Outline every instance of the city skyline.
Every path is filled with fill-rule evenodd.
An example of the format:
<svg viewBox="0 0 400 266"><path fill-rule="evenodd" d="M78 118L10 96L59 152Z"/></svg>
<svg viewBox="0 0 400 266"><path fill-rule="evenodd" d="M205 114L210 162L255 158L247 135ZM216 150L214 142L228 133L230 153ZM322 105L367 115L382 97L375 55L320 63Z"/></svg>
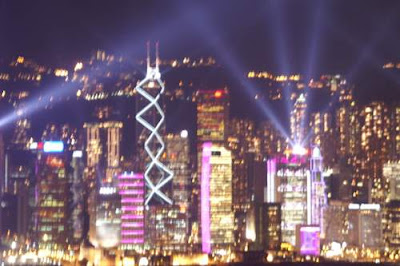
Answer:
<svg viewBox="0 0 400 266"><path fill-rule="evenodd" d="M398 36L400 3L389 1L381 4L376 1L286 1L188 2L184 1L133 3L44 3L0 3L0 35L5 41L0 43L0 264L81 265L184 265L274 263L399 263L400 252L400 40Z"/></svg>

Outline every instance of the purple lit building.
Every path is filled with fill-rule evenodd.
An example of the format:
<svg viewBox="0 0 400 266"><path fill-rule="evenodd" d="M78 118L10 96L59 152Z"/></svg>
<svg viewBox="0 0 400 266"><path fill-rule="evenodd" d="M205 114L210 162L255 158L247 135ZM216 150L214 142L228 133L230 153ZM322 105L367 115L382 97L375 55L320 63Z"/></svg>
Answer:
<svg viewBox="0 0 400 266"><path fill-rule="evenodd" d="M139 250L143 248L144 240L144 199L145 197L144 180L143 174L135 173L128 173L126 172L118 176L119 185L119 193L121 197L121 227L120 248L124 250Z"/></svg>
<svg viewBox="0 0 400 266"><path fill-rule="evenodd" d="M204 253L208 253L221 251L225 251L232 247L234 242L233 232L234 228L234 216L232 208L232 153L221 145L205 142L203 145L202 157L201 180L201 228L202 250Z"/></svg>

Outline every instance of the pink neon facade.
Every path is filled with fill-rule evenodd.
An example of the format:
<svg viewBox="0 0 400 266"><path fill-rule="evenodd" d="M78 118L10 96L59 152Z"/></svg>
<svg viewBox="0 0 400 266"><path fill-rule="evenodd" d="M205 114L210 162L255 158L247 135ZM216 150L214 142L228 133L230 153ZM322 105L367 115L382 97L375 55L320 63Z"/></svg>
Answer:
<svg viewBox="0 0 400 266"><path fill-rule="evenodd" d="M201 228L202 248L203 253L211 253L211 245L210 222L210 179L211 165L210 163L212 142L205 142L202 147L203 148L202 153L202 157L201 180Z"/></svg>
<svg viewBox="0 0 400 266"><path fill-rule="evenodd" d="M144 244L144 199L145 195L144 190L144 179L143 174L136 174L132 172L130 173L124 173L118 176L119 184L119 193L121 196L121 237L120 243L122 249L133 249L135 246Z"/></svg>

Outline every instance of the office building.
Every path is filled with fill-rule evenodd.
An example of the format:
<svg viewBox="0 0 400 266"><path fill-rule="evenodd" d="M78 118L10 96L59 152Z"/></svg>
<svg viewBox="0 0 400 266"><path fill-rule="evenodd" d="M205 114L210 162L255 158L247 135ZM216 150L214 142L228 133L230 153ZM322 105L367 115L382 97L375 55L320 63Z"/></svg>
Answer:
<svg viewBox="0 0 400 266"><path fill-rule="evenodd" d="M213 144L210 142L203 143L201 177L201 198L201 230L202 252L209 253L221 250L227 250L233 245L234 239L233 235L234 225L234 216L232 208L232 153L222 146L217 144Z"/></svg>

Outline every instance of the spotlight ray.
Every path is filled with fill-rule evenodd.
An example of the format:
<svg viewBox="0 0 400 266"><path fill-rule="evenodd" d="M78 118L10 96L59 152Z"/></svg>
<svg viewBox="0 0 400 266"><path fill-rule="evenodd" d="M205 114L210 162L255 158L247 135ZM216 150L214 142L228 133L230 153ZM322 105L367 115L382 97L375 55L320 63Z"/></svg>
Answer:
<svg viewBox="0 0 400 266"><path fill-rule="evenodd" d="M287 32L284 23L284 16L282 11L284 8L280 5L283 4L279 1L271 1L271 7L267 6L266 10L269 18L267 27L270 25L276 25L276 30L273 31L276 32L275 45L275 49L277 52L278 58L275 58L279 65L279 72L283 74L288 74L292 71L289 68L288 54L287 41L287 36L283 33ZM290 115L292 108L290 101L290 96L292 92L292 88L289 86L283 86L282 91L286 109L288 115Z"/></svg>
<svg viewBox="0 0 400 266"><path fill-rule="evenodd" d="M191 13L192 20L193 21L197 19L203 23L197 23L193 25L201 34L208 43L217 50L218 54L222 60L225 64L232 75L245 89L249 97L252 98L256 95L256 88L254 88L253 84L246 79L244 75L245 71L241 69L240 65L228 51L226 48L227 47L218 36L220 35L217 32L213 31L214 28L210 26L205 18L206 16L205 14L201 14L201 17L198 8L195 12ZM262 102L257 99L256 103L266 117L273 123L275 127L285 138L290 139L286 131L273 112L266 102Z"/></svg>
<svg viewBox="0 0 400 266"><path fill-rule="evenodd" d="M319 52L319 43L321 31L323 25L324 11L326 7L322 6L323 2L318 2L314 11L313 26L311 32L311 39L310 37L311 42L309 46L308 57L307 69L305 74L304 79L307 83L315 74L315 69L316 59ZM306 127L307 118L310 115L307 107L300 123L302 128ZM309 106L310 101L310 97L309 93L310 89L309 86L305 86L305 92L306 106ZM302 140L302 145L305 145L305 140Z"/></svg>

